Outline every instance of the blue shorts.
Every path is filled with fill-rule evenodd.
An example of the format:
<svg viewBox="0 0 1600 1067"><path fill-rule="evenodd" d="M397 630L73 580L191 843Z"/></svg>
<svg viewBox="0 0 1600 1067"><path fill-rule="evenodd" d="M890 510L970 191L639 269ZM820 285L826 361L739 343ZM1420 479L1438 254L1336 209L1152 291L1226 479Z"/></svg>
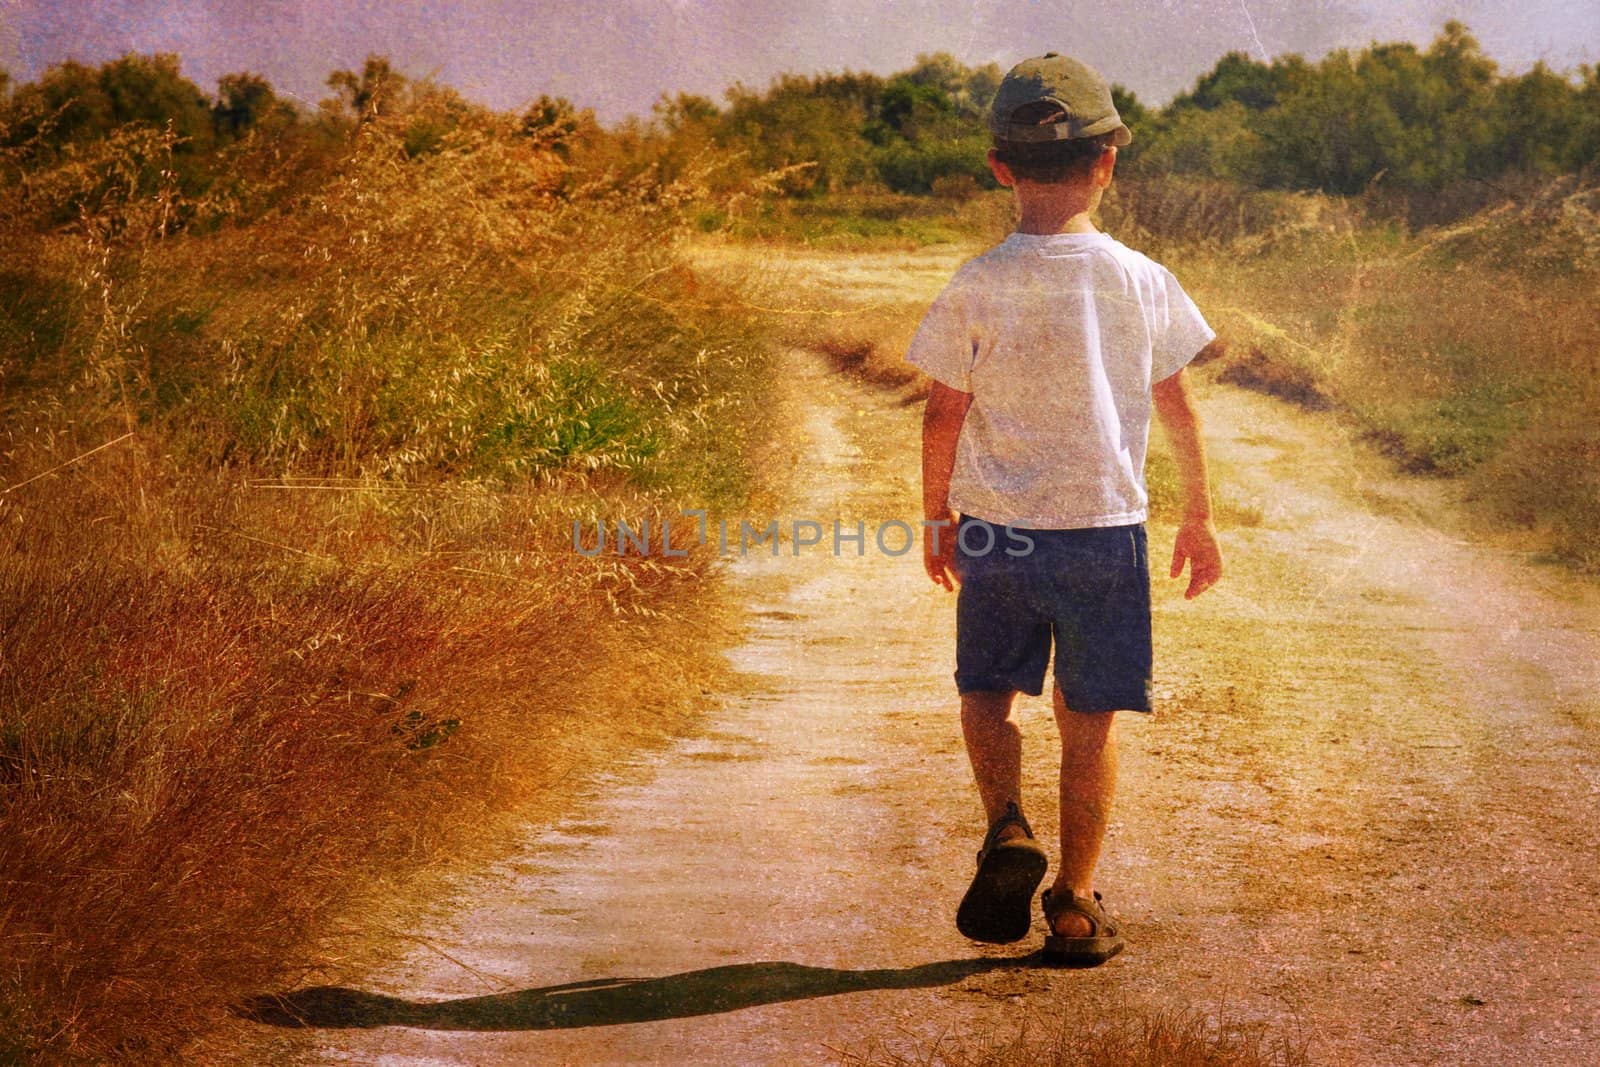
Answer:
<svg viewBox="0 0 1600 1067"><path fill-rule="evenodd" d="M1146 535L1143 525L1061 530L1039 530L997 526L963 515L959 527L956 566L961 581L957 601L957 691L1018 691L1040 696L1053 642L1055 650L1055 677L1068 708L1080 712L1127 710L1149 712L1152 659L1150 592Z"/></svg>

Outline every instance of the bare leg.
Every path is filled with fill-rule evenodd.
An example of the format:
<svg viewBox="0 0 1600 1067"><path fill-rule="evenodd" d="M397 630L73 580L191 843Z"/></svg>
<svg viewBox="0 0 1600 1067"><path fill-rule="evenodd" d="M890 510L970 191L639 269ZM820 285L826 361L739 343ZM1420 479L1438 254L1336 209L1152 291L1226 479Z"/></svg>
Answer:
<svg viewBox="0 0 1600 1067"><path fill-rule="evenodd" d="M1062 742L1060 785L1060 820L1061 860L1051 892L1087 896L1092 892L1094 875L1114 795L1117 770L1116 734L1114 728L1115 712L1083 713L1068 709L1058 686L1053 692L1053 704ZM1089 932L1089 923L1080 916L1068 914L1058 917L1056 933L1066 936L1086 936Z"/></svg>
<svg viewBox="0 0 1600 1067"><path fill-rule="evenodd" d="M961 696L961 721L968 754L988 821L992 823L1006 812L1008 803L1016 803L1021 811L1021 733L1013 715L1014 691L1000 692L970 692ZM1002 839L1021 834L1020 828L1012 827L1002 833Z"/></svg>

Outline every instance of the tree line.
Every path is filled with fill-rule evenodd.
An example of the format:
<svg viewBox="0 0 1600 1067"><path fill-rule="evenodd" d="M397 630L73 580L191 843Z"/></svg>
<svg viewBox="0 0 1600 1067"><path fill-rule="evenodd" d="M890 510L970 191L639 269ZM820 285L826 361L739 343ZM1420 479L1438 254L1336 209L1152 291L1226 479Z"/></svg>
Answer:
<svg viewBox="0 0 1600 1067"><path fill-rule="evenodd" d="M1189 175L1257 187L1355 194L1379 186L1409 194L1438 194L1464 184L1590 170L1600 156L1600 64L1563 74L1540 63L1520 74L1502 72L1462 24L1450 21L1426 48L1403 42L1337 50L1314 62L1294 54L1263 61L1234 51L1164 107L1151 107L1119 85L1114 98L1136 137L1122 158L1125 173ZM983 115L1003 73L995 64L968 66L941 52L889 76L853 72L779 76L763 89L735 83L720 102L695 94L662 95L648 118L632 118L608 128L563 98L542 96L519 114L500 117L505 128L561 155L582 156L617 171L680 170L715 155L728 184L777 173L776 189L793 197L862 190L959 196L993 185L983 161L987 143ZM181 74L178 56L132 54L96 67L70 61L55 65L33 82L16 86L0 71L0 162L10 183L133 126L165 130L172 172L191 195L219 180L243 143L290 142L314 161L375 116L402 117L405 151L414 156L437 149L457 126L488 113L444 85L406 78L381 55L327 77L331 95L314 110L285 99L258 73L229 73L209 95Z"/></svg>
<svg viewBox="0 0 1600 1067"><path fill-rule="evenodd" d="M1600 156L1600 66L1583 67L1573 75L1560 74L1539 63L1520 75L1503 74L1461 23L1451 21L1425 50L1409 43L1374 44L1359 51L1337 50L1314 64L1294 54L1263 63L1236 52L1225 56L1189 90L1157 114L1147 115L1152 130L1142 160L1150 169L1200 174L1261 186L1352 194L1378 182L1408 190L1437 191L1463 181L1486 180L1513 173L1556 174L1592 167Z"/></svg>

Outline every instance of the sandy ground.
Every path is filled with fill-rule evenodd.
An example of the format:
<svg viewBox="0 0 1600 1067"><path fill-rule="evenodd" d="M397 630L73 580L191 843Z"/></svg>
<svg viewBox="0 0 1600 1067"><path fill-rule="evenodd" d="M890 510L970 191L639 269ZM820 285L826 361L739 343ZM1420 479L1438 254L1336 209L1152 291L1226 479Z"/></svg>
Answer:
<svg viewBox="0 0 1600 1067"><path fill-rule="evenodd" d="M1232 388L1200 390L1220 492L1260 510L1260 524L1224 529L1225 583L1193 603L1157 575L1157 714L1122 717L1123 778L1099 884L1128 929L1129 951L1095 971L1045 970L1031 956L1043 932L1013 948L969 944L951 921L983 829L953 713L953 598L926 581L915 553L889 556L871 536L884 523L917 519L918 409L834 374L813 355L793 350L784 356L785 402L772 416L796 468L794 498L774 515L735 516L729 574L748 621L734 659L743 683L712 702L697 733L584 783L563 821L529 827L523 847L438 902L423 947L297 1005L313 1027L250 1025L248 1060L295 1064L825 1063L874 1045L913 1052L945 1034L1010 1032L1055 1017L1187 1008L1304 1040L1316 1064L1591 1064L1600 1061L1600 733L1600 593L1591 585L1474 540L1438 485L1396 478L1330 421ZM862 301L931 294L956 261L947 253L913 257L791 256L793 290ZM1022 704L1029 813L1042 839L1053 840L1054 733L1045 700ZM738 554L737 520L813 519L830 529L822 545ZM831 554L833 520L867 524L867 553ZM1152 566L1166 563L1172 530L1152 522Z"/></svg>

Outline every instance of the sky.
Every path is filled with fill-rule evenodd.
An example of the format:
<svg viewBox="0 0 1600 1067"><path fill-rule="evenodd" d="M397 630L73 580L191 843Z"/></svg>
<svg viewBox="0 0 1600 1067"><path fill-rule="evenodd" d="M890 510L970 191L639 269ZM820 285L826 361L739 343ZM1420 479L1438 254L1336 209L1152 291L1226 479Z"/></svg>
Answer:
<svg viewBox="0 0 1600 1067"><path fill-rule="evenodd" d="M0 0L0 67L20 82L69 57L92 65L128 52L177 52L186 75L210 93L221 74L251 70L309 106L328 95L325 79L332 69L358 69L367 53L385 54L406 75L433 77L494 108L519 109L543 93L564 96L610 123L630 114L646 115L661 93L694 92L719 101L734 82L761 89L779 72L868 71L885 74L908 68L920 53L946 51L970 65L996 61L1003 67L1052 49L1085 60L1150 104L1163 104L1232 49L1263 58L1294 52L1316 59L1333 49L1399 39L1426 44L1449 17L1463 21L1503 69L1520 72L1541 59L1559 71L1600 61L1600 1L1584 0L1099 0L879 0L467 0L401 3L393 0Z"/></svg>

